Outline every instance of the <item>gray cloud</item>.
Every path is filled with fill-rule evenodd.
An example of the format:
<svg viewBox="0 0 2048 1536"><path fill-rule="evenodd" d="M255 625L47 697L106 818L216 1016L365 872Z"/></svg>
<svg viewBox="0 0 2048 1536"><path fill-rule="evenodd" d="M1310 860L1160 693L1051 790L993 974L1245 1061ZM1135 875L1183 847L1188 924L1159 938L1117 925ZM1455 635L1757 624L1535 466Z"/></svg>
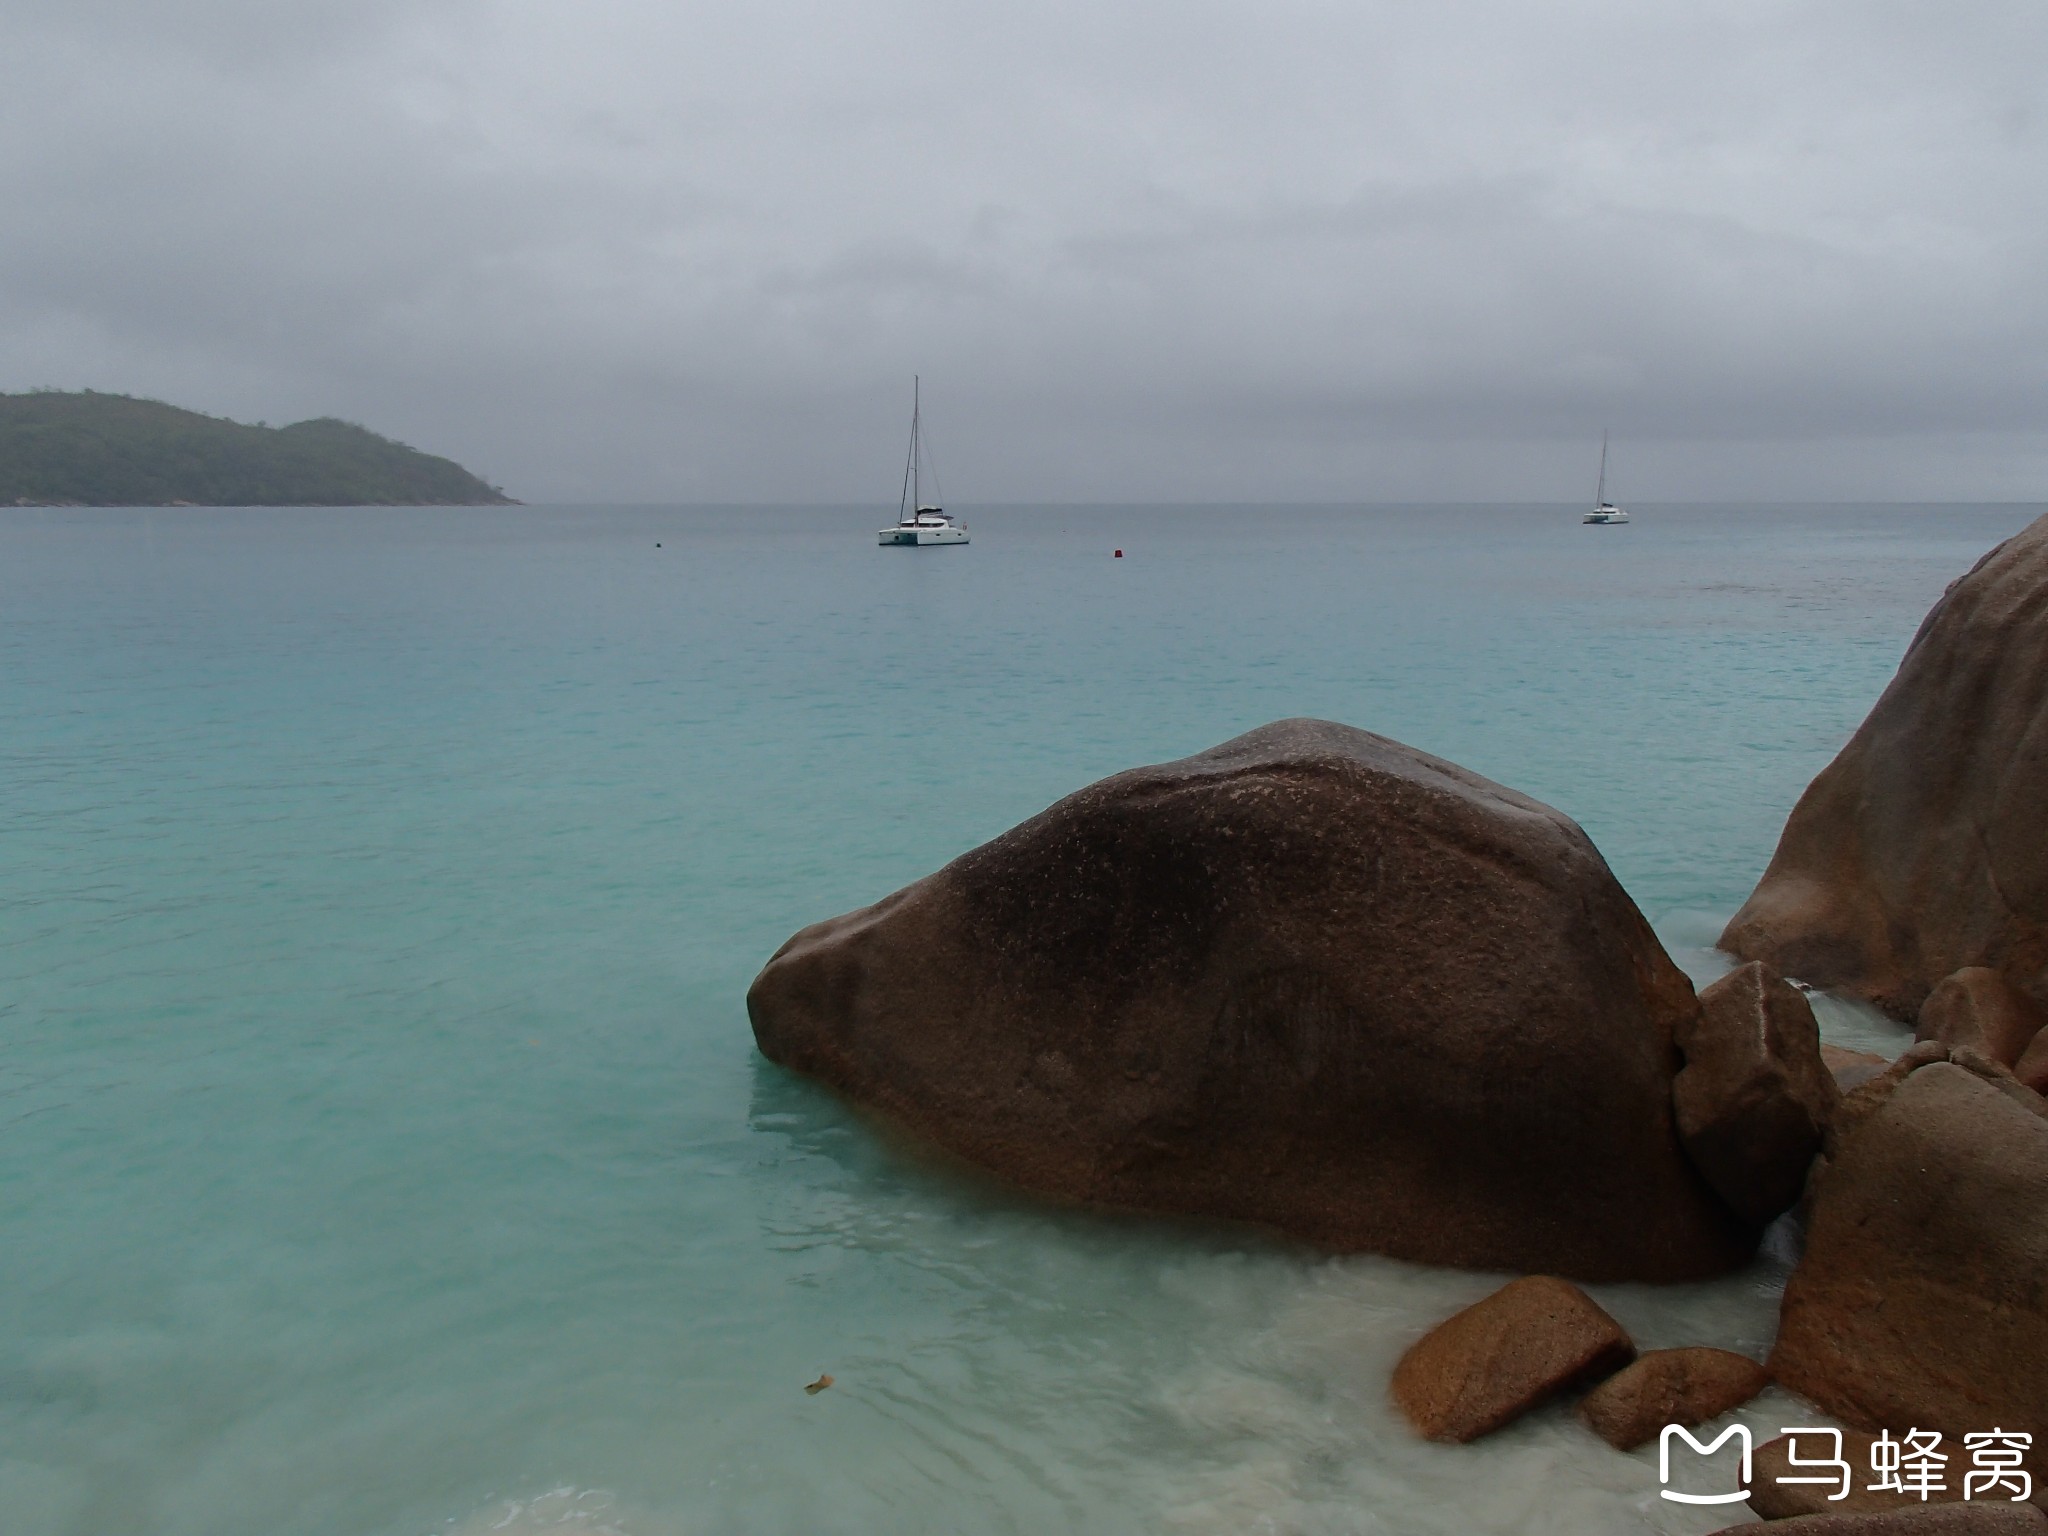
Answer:
<svg viewBox="0 0 2048 1536"><path fill-rule="evenodd" d="M1635 497L2038 497L2048 485L2048 213L2042 75L2048 17L2038 4L1564 3L989 4L555 0L0 0L0 385L123 388L253 420L336 412L460 458L530 499L889 499L909 373L922 371L955 499L1578 497L1600 427L1614 426L1622 490Z"/></svg>

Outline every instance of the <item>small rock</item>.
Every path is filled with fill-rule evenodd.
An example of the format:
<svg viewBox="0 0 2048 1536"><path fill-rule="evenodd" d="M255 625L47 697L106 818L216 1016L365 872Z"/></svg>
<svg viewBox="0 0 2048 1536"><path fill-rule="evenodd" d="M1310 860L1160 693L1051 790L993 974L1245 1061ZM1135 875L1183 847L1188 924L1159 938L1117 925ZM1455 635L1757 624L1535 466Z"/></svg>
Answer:
<svg viewBox="0 0 2048 1536"><path fill-rule="evenodd" d="M1919 1012L1916 1040L1939 1040L1953 1049L1968 1046L2011 1068L2048 1023L2048 1013L1998 971L1980 965L1958 969L1937 985Z"/></svg>
<svg viewBox="0 0 2048 1536"><path fill-rule="evenodd" d="M1650 1351L1594 1389L1579 1406L1579 1417L1617 1449L1627 1451L1658 1437L1665 1425L1674 1423L1689 1427L1721 1415L1756 1396L1770 1381L1764 1367L1744 1356L1718 1348L1692 1347Z"/></svg>
<svg viewBox="0 0 2048 1536"><path fill-rule="evenodd" d="M1392 1394L1404 1414L1428 1439L1462 1443L1491 1432L1560 1393L1604 1378L1634 1359L1635 1347L1622 1327L1578 1287L1552 1276L1529 1276L1513 1282L1439 1325L1404 1353L1392 1376Z"/></svg>
<svg viewBox="0 0 2048 1536"><path fill-rule="evenodd" d="M1846 1095L1883 1072L1889 1064L1886 1058L1875 1053L1855 1050L1823 1042L1820 1049L1823 1063L1834 1078L1839 1091Z"/></svg>
<svg viewBox="0 0 2048 1536"><path fill-rule="evenodd" d="M1672 1099L1682 1146L1711 1187L1743 1217L1762 1224L1794 1206L1840 1094L1821 1057L1818 1027L1805 997L1769 967L1753 961L1715 982L1700 994L1698 1013L1678 1026L1674 1037L1687 1063L1673 1082Z"/></svg>
<svg viewBox="0 0 2048 1536"><path fill-rule="evenodd" d="M1833 1512L1795 1517L1771 1525L1770 1536L2039 1536L2048 1530L2048 1517L2030 1503L1989 1503L1973 1502L1918 1505L1871 1512ZM1760 1528L1754 1523L1726 1528L1715 1536L1754 1536Z"/></svg>

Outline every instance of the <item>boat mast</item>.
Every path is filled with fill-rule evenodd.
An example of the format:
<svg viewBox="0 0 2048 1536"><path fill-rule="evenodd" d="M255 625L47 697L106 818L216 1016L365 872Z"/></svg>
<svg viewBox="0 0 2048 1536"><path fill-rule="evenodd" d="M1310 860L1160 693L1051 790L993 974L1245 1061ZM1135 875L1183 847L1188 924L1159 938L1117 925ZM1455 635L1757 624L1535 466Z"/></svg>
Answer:
<svg viewBox="0 0 2048 1536"><path fill-rule="evenodd" d="M911 511L914 520L921 510L921 462L920 443L921 423L920 378L914 374L914 398L912 440L912 490Z"/></svg>
<svg viewBox="0 0 2048 1536"><path fill-rule="evenodd" d="M1598 483L1595 502L1596 509L1605 505L1604 488L1605 467L1607 462L1608 444L1608 430L1603 428L1603 441Z"/></svg>
<svg viewBox="0 0 2048 1536"><path fill-rule="evenodd" d="M902 497L899 502L899 526L915 520L915 510L912 495L917 453L918 426L916 396L916 384L914 375L914 400L913 425L906 465Z"/></svg>

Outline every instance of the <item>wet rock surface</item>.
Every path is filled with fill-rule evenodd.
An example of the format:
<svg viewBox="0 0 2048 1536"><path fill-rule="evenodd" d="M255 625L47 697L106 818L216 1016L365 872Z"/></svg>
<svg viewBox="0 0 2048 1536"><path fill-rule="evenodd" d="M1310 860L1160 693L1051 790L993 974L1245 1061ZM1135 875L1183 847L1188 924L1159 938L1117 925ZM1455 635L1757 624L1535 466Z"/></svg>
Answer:
<svg viewBox="0 0 2048 1536"><path fill-rule="evenodd" d="M1939 1042L1914 1042L1880 1072L1842 1096L1830 1121L1824 1140L1824 1154L1832 1158L1850 1135L1887 1102L1891 1094L1905 1077L1923 1066L1948 1060L1949 1050Z"/></svg>
<svg viewBox="0 0 2048 1536"><path fill-rule="evenodd" d="M1920 1010L1915 1039L1939 1041L1953 1049L1961 1047L1974 1049L2009 1068L2018 1062L2048 1019L2048 1012L1994 969L1979 966L1960 969L1938 984Z"/></svg>
<svg viewBox="0 0 2048 1536"><path fill-rule="evenodd" d="M1952 587L1928 615L1891 683L1853 738L1799 799L1761 883L1721 936L1722 947L1746 959L1763 959L1788 976L1866 997L1900 1019L1912 1019L1938 982L1965 967L1989 967L2039 1003L2048 1004L2048 749L2041 722L2048 717L2048 518L2042 518L1992 552Z"/></svg>
<svg viewBox="0 0 2048 1536"><path fill-rule="evenodd" d="M1890 1063L1886 1058L1875 1053L1842 1047L1822 1042L1821 1053L1823 1062L1835 1080L1839 1092L1845 1096L1884 1071Z"/></svg>
<svg viewBox="0 0 2048 1536"><path fill-rule="evenodd" d="M1392 1376L1392 1397L1405 1416L1428 1439L1463 1443L1492 1432L1562 1393L1606 1377L1634 1359L1635 1347L1619 1324L1579 1288L1553 1276L1530 1276L1513 1282L1434 1328L1403 1355Z"/></svg>
<svg viewBox="0 0 2048 1536"><path fill-rule="evenodd" d="M1769 1375L1760 1364L1744 1356L1718 1348L1688 1347L1647 1352L1589 1392L1578 1408L1580 1419L1618 1449L1625 1451L1657 1439L1666 1424L1695 1426L1750 1401L1769 1384Z"/></svg>
<svg viewBox="0 0 2048 1536"><path fill-rule="evenodd" d="M2037 1093L2048 1094L2048 1029L2044 1029L2034 1040L2014 1065L2015 1078Z"/></svg>
<svg viewBox="0 0 2048 1536"><path fill-rule="evenodd" d="M1752 1252L1758 1229L1714 1194L1680 1147L1671 1106L1676 1031L1694 1019L1696 998L1583 832L1557 810L1386 738L1327 722L1286 720L1182 761L1129 771L1087 788L883 902L797 933L754 981L747 1003L761 1050L1017 1185L1093 1204L1249 1219L1331 1246L1444 1264L1603 1279L1675 1280L1727 1270Z"/></svg>
<svg viewBox="0 0 2048 1536"><path fill-rule="evenodd" d="M2037 1536L2048 1531L2048 1519L2032 1504L1941 1503L1877 1511L1814 1513L1771 1523L1767 1529L1775 1536ZM1760 1532L1758 1525L1746 1524L1726 1528L1715 1536Z"/></svg>
<svg viewBox="0 0 2048 1536"><path fill-rule="evenodd" d="M1751 961L1713 983L1700 994L1698 1012L1681 1023L1675 1036L1686 1063L1674 1081L1673 1098L1682 1145L1714 1189L1738 1212L1761 1226L1796 1203L1840 1091L1822 1059L1818 1026L1806 998L1768 966Z"/></svg>
<svg viewBox="0 0 2048 1536"><path fill-rule="evenodd" d="M1938 1430L1952 1439L1993 1428L2028 1429L2037 1435L2032 1466L2039 1481L2040 1431L2048 1422L2048 1122L2039 1099L1987 1060L1980 1073L1943 1059L1912 1067L1907 1059L1940 1046L1923 1043L1883 1076L1849 1097L1831 1132L1828 1165L1815 1181L1805 1253L1787 1285L1770 1369L1778 1381L1849 1423L1874 1428Z"/></svg>

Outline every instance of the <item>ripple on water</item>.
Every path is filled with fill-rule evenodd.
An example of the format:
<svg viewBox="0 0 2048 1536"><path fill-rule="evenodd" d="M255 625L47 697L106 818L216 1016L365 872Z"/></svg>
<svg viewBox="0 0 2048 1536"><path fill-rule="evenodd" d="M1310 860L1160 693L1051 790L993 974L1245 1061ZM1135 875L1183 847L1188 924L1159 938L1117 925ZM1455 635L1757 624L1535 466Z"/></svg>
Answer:
<svg viewBox="0 0 2048 1536"><path fill-rule="evenodd" d="M1617 1456L1554 1408L1470 1449L1422 1445L1392 1416L1385 1379L1402 1346L1499 1279L1312 1255L1248 1234L1083 1216L939 1172L755 1056L742 998L759 962L802 923L873 900L1107 772L1198 750L1286 714L1346 719L1497 776L1577 817L1697 980L1720 974L1712 939L1763 868L1791 803L1869 708L1930 601L2030 509L1667 509L1590 544L1569 509L1013 509L984 515L967 558L903 561L875 551L864 512L508 509L0 511L0 911L0 1206L0 1503L9 1536L420 1536L437 1531L690 1536L1241 1533L1696 1533L1720 1523L1656 1501L1654 1458ZM1598 1292L1644 1344L1710 1343L1762 1354L1781 1276L1769 1260L1712 1286ZM1897 1026L1819 998L1829 1038L1895 1052Z"/></svg>

